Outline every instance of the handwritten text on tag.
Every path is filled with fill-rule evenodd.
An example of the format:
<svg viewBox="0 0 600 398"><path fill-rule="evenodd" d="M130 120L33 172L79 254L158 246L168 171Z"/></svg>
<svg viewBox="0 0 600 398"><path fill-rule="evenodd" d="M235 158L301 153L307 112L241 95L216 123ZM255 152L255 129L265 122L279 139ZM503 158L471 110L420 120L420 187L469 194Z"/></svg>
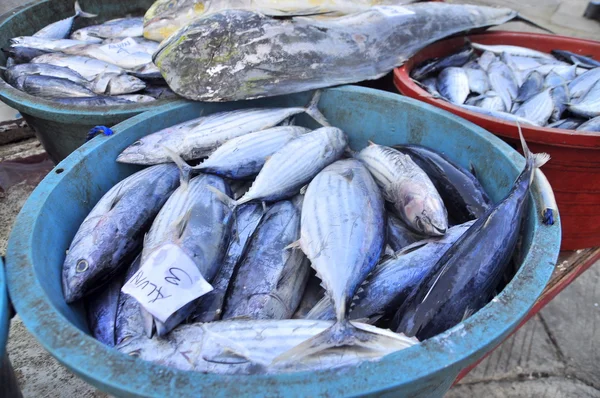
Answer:
<svg viewBox="0 0 600 398"><path fill-rule="evenodd" d="M155 250L149 255L140 268L122 288L121 291L132 296L149 312L156 318L162 322L166 322L170 315L188 303L213 290L212 286L204 279L193 260L177 245L168 243Z"/></svg>

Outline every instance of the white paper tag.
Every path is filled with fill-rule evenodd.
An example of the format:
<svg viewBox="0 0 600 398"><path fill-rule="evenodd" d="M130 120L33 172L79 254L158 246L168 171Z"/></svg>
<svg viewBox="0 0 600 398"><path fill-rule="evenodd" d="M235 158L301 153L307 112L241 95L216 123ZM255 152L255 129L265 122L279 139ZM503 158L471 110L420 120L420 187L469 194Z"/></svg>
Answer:
<svg viewBox="0 0 600 398"><path fill-rule="evenodd" d="M376 6L375 8L377 9L387 16L413 15L415 13L404 7L398 6Z"/></svg>
<svg viewBox="0 0 600 398"><path fill-rule="evenodd" d="M132 54L138 52L143 52L144 50L133 38L129 37L121 41L101 46L98 48L106 54L112 56L120 54L125 55Z"/></svg>
<svg viewBox="0 0 600 398"><path fill-rule="evenodd" d="M204 279L194 262L179 246L170 243L162 246L152 252L129 281L122 287L121 291L132 296L149 312L160 321L165 322L176 311L188 303L213 290L212 286Z"/></svg>

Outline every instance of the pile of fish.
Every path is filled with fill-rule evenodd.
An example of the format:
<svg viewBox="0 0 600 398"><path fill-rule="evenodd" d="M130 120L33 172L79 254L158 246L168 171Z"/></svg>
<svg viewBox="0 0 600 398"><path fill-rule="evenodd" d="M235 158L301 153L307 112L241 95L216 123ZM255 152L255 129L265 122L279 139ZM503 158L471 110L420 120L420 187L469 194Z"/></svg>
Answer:
<svg viewBox="0 0 600 398"><path fill-rule="evenodd" d="M152 133L131 144L117 157L118 162L147 166L118 183L101 198L82 223L67 252L63 268L63 291L67 303L85 301L91 333L104 343L130 355L180 369L227 374L260 374L333 368L373 360L443 332L482 308L500 290L517 242L535 170L549 159L545 154L532 155L522 140L527 164L506 197L494 205L475 176L433 149L415 145L382 146L372 143L358 152L350 150L345 132L330 125L317 108L318 92L307 107L243 109L204 116ZM313 129L294 125L294 117L305 112L324 127ZM166 295L167 282L178 286L196 272L195 289L181 287L177 294ZM195 298L179 300L193 290ZM179 299L167 314L161 311Z"/></svg>
<svg viewBox="0 0 600 398"><path fill-rule="evenodd" d="M425 61L411 70L411 76L432 95L469 110L508 121L534 126L574 130L584 133L600 132L600 62L589 57L563 50L554 50L550 54L522 47L507 45L488 45L469 43L457 52L448 56Z"/></svg>
<svg viewBox="0 0 600 398"><path fill-rule="evenodd" d="M146 13L145 33L147 37L161 38L179 28L176 32L163 40L152 58L172 90L188 99L202 101L234 101L281 95L380 78L406 61L418 51L433 42L461 32L498 25L521 17L513 9L428 2L399 6L403 1L385 1L386 5L370 6L371 1L363 0L353 5L347 1L318 1L319 6L306 8L314 3L290 0L286 6L275 0L218 2L223 8L210 2L210 13L202 1L165 2L161 0ZM313 12L330 12L340 16L305 16ZM305 8L291 6L304 2ZM182 7L172 7L176 3Z"/></svg>
<svg viewBox="0 0 600 398"><path fill-rule="evenodd" d="M159 71L152 62L152 54L158 48L158 43L142 38L143 24L141 17L130 17L111 20L99 25L86 26L71 33L76 18L94 18L98 15L83 12L76 1L73 16L48 25L31 36L12 37L9 48L3 49L8 58L7 67L3 68L5 80L14 87L36 97L48 99L62 104L94 106L117 105L153 101L157 99L177 97L167 86Z"/></svg>

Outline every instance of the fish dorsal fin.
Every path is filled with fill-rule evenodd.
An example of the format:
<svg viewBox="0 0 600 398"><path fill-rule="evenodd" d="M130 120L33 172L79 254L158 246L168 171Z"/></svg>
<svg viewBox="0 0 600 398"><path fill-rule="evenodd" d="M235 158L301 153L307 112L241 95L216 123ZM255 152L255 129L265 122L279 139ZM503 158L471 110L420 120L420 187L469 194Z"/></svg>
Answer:
<svg viewBox="0 0 600 398"><path fill-rule="evenodd" d="M184 233L192 213L193 208L191 207L174 222L176 230L176 235L179 240L182 237Z"/></svg>

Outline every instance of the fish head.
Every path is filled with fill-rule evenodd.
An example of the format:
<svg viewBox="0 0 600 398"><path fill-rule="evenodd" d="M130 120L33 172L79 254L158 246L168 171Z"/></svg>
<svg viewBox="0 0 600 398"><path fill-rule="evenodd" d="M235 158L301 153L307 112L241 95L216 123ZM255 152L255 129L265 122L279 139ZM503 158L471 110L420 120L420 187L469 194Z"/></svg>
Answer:
<svg viewBox="0 0 600 398"><path fill-rule="evenodd" d="M113 239L117 232L117 226L104 219L97 223L95 228L87 233L78 233L80 239L72 244L67 254L63 268L62 283L63 281L63 290L65 298L68 303L74 302L103 284L103 282L109 280L113 274L107 265L110 265L112 255L117 253L118 249L113 250L106 250L106 245L114 245Z"/></svg>
<svg viewBox="0 0 600 398"><path fill-rule="evenodd" d="M401 208L399 210L411 227L421 234L429 236L441 236L445 234L448 228L447 211L443 203L439 198L439 196L425 192L417 194L418 190L413 190L402 196L402 200L397 202Z"/></svg>
<svg viewBox="0 0 600 398"><path fill-rule="evenodd" d="M146 84L140 79L134 76L126 74L124 74L110 80L111 85L115 83L122 87L127 89L128 92L134 92L142 90L146 87Z"/></svg>
<svg viewBox="0 0 600 398"><path fill-rule="evenodd" d="M148 39L160 42L169 37L180 28L206 12L210 6L210 1L200 0L158 0L149 8L144 17L144 37Z"/></svg>
<svg viewBox="0 0 600 398"><path fill-rule="evenodd" d="M141 138L130 145L117 157L117 161L123 163L147 165L154 164L166 163L171 161L164 149L165 146L173 150L177 150L176 145L178 141L182 142L184 138L182 136L180 140L167 140L174 137L176 133L175 129L165 129L159 133L151 134Z"/></svg>

